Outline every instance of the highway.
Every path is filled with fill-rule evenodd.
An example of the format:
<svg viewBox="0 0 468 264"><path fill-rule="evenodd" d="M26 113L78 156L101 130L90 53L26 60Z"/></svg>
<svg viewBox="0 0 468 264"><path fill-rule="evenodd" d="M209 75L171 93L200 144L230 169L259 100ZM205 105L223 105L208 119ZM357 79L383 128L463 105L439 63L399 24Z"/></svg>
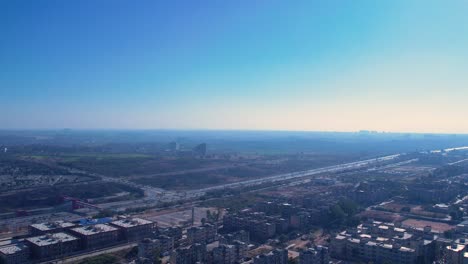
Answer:
<svg viewBox="0 0 468 264"><path fill-rule="evenodd" d="M127 180L99 175L104 181L118 182L139 188L145 191L145 197L138 201L118 202L112 205L111 207L120 207L124 205L132 207L156 205L163 202L175 202L185 200L195 199L204 195L209 191L222 190L226 189L252 186L283 181L310 176L326 173L334 173L342 171L363 168L378 164L378 163L390 161L398 159L403 154L395 154L386 156L336 165L320 168L276 175L255 179L213 186L200 189L181 192L168 191L150 186L139 184L137 184ZM417 161L417 159L413 159L409 160L396 162L398 163L387 165L387 166L408 164ZM468 147L461 147L457 148L445 149L443 151L463 150L468 148Z"/></svg>
<svg viewBox="0 0 468 264"><path fill-rule="evenodd" d="M174 202L186 200L195 199L204 195L210 191L252 186L258 185L266 183L278 182L320 174L327 173L332 173L352 169L364 168L382 162L395 160L401 156L400 154L396 154L387 156L347 163L320 168L276 175L255 179L220 185L213 186L205 188L183 192L179 192L169 191L149 186L138 184L122 179L102 176L98 175L105 181L118 182L124 184L143 189L145 192L145 197L136 201L124 201L105 204L99 204L100 207L112 209L123 208L129 208L145 206L154 206L164 202Z"/></svg>
<svg viewBox="0 0 468 264"><path fill-rule="evenodd" d="M287 180L320 174L325 173L329 173L342 171L351 169L355 169L365 167L377 163L386 161L390 161L398 158L401 154L394 154L396 155L391 155L377 158L336 165L320 168L303 171L288 173L266 177L258 179L249 180L221 185L209 187L201 189L186 192L187 198L196 197L204 195L207 191L220 190L230 188L244 187L262 184L270 182L275 182Z"/></svg>

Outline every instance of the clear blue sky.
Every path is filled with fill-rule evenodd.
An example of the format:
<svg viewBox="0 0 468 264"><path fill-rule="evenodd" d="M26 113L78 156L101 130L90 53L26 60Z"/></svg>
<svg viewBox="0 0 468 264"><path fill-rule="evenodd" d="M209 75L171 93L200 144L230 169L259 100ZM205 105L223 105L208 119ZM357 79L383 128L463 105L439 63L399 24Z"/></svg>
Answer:
<svg viewBox="0 0 468 264"><path fill-rule="evenodd" d="M362 129L396 131L468 133L468 1L461 0L441 1L382 0L356 1L330 0L278 1L274 0L198 1L90 1L36 1L6 0L0 2L0 128L120 128L259 129L352 131Z"/></svg>

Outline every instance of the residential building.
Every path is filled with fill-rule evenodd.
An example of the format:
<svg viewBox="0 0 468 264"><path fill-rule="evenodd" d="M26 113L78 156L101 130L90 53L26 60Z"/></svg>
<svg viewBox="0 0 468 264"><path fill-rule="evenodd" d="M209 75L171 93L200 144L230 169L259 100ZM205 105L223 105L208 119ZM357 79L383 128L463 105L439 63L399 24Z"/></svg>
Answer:
<svg viewBox="0 0 468 264"><path fill-rule="evenodd" d="M79 238L62 232L58 232L60 233L48 234L34 237L26 238L25 241L31 251L32 258L41 260L48 259L56 258L66 256L79 249Z"/></svg>
<svg viewBox="0 0 468 264"><path fill-rule="evenodd" d="M187 236L188 242L189 244L202 243L206 244L215 241L216 236L217 232L217 229L215 225L208 223L198 227L192 227L188 229L187 230Z"/></svg>
<svg viewBox="0 0 468 264"><path fill-rule="evenodd" d="M146 238L139 242L138 247L138 255L140 258L144 258L153 259L156 257L156 254L162 255L166 253L171 252L173 249L173 239L167 236L161 235L156 238L152 239L153 238Z"/></svg>
<svg viewBox="0 0 468 264"><path fill-rule="evenodd" d="M299 264L328 264L330 261L330 256L329 251L327 247L320 246L316 246L308 249L300 252L299 259Z"/></svg>
<svg viewBox="0 0 468 264"><path fill-rule="evenodd" d="M265 254L263 254L258 256L254 258L254 264L287 264L288 262L288 251L284 249L277 249Z"/></svg>
<svg viewBox="0 0 468 264"><path fill-rule="evenodd" d="M119 229L113 226L105 224L98 224L90 226L78 227L70 229L70 232L75 235L81 239L81 249L96 249L101 248L112 245L117 243L119 239Z"/></svg>
<svg viewBox="0 0 468 264"><path fill-rule="evenodd" d="M197 243L186 247L182 247L177 249L172 252L170 259L170 263L173 264L194 264L198 262L203 263L206 261L206 254L207 256L206 246L202 244Z"/></svg>
<svg viewBox="0 0 468 264"><path fill-rule="evenodd" d="M19 244L13 244L1 247L0 248L0 263L7 264L20 264L27 263L29 262L29 258L30 252L28 246L22 243L17 243Z"/></svg>
<svg viewBox="0 0 468 264"><path fill-rule="evenodd" d="M75 226L77 226L73 223L62 221L54 221L56 222L43 223L33 224L29 226L29 234L33 236L37 236L42 235L49 233L56 233L61 232L68 228L70 228Z"/></svg>
<svg viewBox="0 0 468 264"><path fill-rule="evenodd" d="M213 249L213 263L220 264L232 264L236 263L238 259L237 260L236 247L233 245L228 245L222 244L217 247Z"/></svg>
<svg viewBox="0 0 468 264"><path fill-rule="evenodd" d="M131 241L139 240L145 237L149 234L153 232L155 225L154 223L148 220L143 219L139 218L124 218L110 223L114 226L120 229L120 239L124 240Z"/></svg>

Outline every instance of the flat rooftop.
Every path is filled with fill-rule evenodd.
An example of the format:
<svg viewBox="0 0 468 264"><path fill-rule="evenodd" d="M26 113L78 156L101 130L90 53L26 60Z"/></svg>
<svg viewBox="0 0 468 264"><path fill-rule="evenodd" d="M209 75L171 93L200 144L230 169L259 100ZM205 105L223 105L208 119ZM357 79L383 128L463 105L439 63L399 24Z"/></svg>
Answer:
<svg viewBox="0 0 468 264"><path fill-rule="evenodd" d="M0 247L0 254L7 255L12 255L28 249L28 247L24 244L11 244L13 245L3 246L5 247Z"/></svg>
<svg viewBox="0 0 468 264"><path fill-rule="evenodd" d="M113 227L109 225L103 224L95 224L97 225L81 227L72 228L71 230L77 233L85 235L92 235L100 233L110 232L118 230L116 227Z"/></svg>
<svg viewBox="0 0 468 264"><path fill-rule="evenodd" d="M75 224L69 222L61 221L58 221L54 222L42 223L36 224L32 224L31 227L35 228L42 231L48 231L60 228L66 228L75 226Z"/></svg>
<svg viewBox="0 0 468 264"><path fill-rule="evenodd" d="M139 218L125 218L127 219L123 219L111 222L111 224L121 227L126 228L144 225L150 224L154 223L151 221Z"/></svg>
<svg viewBox="0 0 468 264"><path fill-rule="evenodd" d="M52 234L48 234L40 236L28 238L26 238L26 240L38 246L45 246L60 243L67 242L79 239L71 235L61 232L58 233Z"/></svg>
<svg viewBox="0 0 468 264"><path fill-rule="evenodd" d="M457 252L461 252L465 249L465 245L458 244L454 244L456 245L446 246L446 248L447 250Z"/></svg>

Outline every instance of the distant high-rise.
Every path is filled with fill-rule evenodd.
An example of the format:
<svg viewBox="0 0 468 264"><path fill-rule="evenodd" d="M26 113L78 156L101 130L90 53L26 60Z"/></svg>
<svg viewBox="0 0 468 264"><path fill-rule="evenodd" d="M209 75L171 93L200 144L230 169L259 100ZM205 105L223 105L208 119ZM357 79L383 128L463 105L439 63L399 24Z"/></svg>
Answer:
<svg viewBox="0 0 468 264"><path fill-rule="evenodd" d="M175 152L180 150L180 144L178 142L174 141L172 142L170 142L169 145L169 150Z"/></svg>
<svg viewBox="0 0 468 264"><path fill-rule="evenodd" d="M197 145L193 150L193 151L196 155L205 156L207 151L207 144L205 143L204 143Z"/></svg>

